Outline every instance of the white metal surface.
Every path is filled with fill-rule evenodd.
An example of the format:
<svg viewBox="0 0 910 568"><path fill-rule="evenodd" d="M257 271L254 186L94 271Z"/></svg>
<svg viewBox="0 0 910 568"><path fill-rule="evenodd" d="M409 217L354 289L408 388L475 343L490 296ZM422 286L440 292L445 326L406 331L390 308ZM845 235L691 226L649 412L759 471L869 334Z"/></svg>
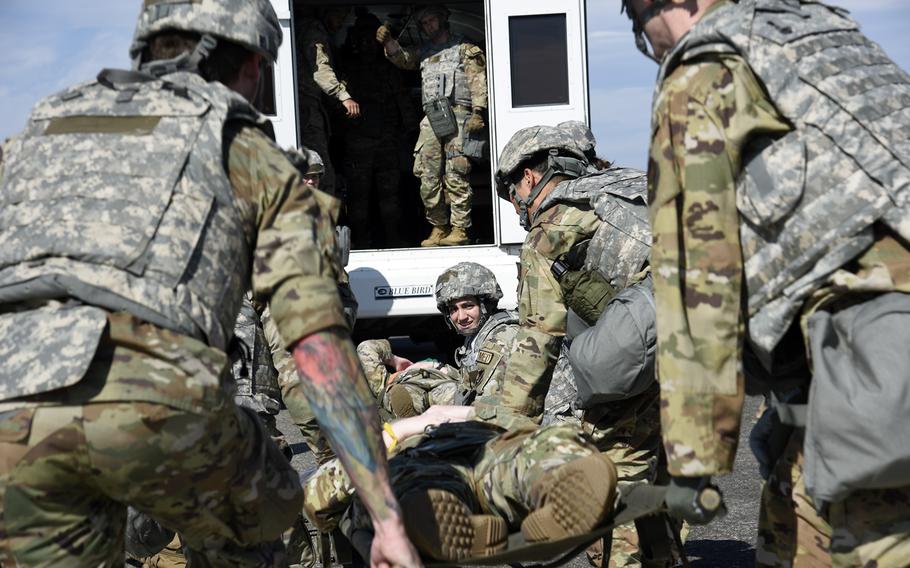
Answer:
<svg viewBox="0 0 910 568"><path fill-rule="evenodd" d="M468 247L394 250L353 253L347 268L354 293L359 303L358 318L373 318L433 314L437 313L433 293L437 277L446 269L459 262L470 261L479 263L493 271L504 293L500 306L514 308L516 304L517 272L517 248L489 246L474 246Z"/></svg>
<svg viewBox="0 0 910 568"><path fill-rule="evenodd" d="M567 120L578 120L588 123L589 110L586 41L585 0L488 0L487 5L487 61L490 69L491 133L491 147L495 148L493 166L495 171L499 154L511 136L521 128L542 124L554 125ZM569 104L547 105L512 108L511 81L511 67L509 33L509 18L515 16L541 15L545 14L566 14L566 22L569 92ZM501 199L497 199L500 242L505 243L521 243L524 239L525 233L511 204Z"/></svg>
<svg viewBox="0 0 910 568"><path fill-rule="evenodd" d="M275 91L277 116L269 116L274 128L277 142L282 148L297 147L296 94L294 69L292 20L290 5L291 0L271 0L280 21L283 34L283 40L275 67Z"/></svg>

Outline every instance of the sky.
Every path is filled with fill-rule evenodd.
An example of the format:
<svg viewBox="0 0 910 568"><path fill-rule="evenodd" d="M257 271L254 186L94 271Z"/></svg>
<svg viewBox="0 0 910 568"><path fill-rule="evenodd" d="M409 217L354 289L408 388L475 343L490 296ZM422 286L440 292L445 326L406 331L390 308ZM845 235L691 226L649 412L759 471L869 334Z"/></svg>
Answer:
<svg viewBox="0 0 910 568"><path fill-rule="evenodd" d="M0 140L20 130L34 102L79 81L90 79L103 67L127 67L129 62L127 53L140 4L139 0L0 0ZM592 0L587 3L591 120L600 155L625 166L645 168L648 141L650 104L657 67L635 49L629 19L619 13L619 2L615 0ZM834 0L835 4L850 10L868 36L882 45L887 53L905 70L910 70L910 42L906 39L910 25L910 0Z"/></svg>

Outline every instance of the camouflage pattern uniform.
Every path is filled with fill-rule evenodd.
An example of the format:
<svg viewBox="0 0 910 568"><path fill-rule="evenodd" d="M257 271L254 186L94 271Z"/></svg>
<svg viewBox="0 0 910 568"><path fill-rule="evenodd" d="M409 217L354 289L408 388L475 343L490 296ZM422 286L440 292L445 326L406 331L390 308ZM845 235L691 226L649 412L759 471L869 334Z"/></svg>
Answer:
<svg viewBox="0 0 910 568"><path fill-rule="evenodd" d="M756 2L744 1L736 5L723 1L710 8L664 60L654 104L649 174L649 192L654 239L652 257L658 324L658 365L661 388L661 419L670 475L690 477L721 475L732 471L744 395L743 354L748 320L750 345L757 353L786 350L797 360L804 349L798 330L825 299L857 299L870 292L910 291L910 257L899 225L890 229L876 223L874 237L840 263L825 261L829 273L785 294L767 294L769 303L755 307L756 282L781 282L794 265L773 267L758 244L762 234L741 220L759 210L772 213L781 204L771 198L749 201L749 187L737 185L748 163L750 144L759 139L789 140L789 134L814 135L803 120L805 104L794 112L791 103L814 98L812 108L823 109L827 99L811 88L812 95L787 93L771 100L768 93L822 79L792 80L802 70L782 56L769 56L763 67L752 67L726 43L750 39L742 27L769 30L767 16L788 21L772 22L783 40L795 41L787 53L806 62L810 73L844 73L840 80L829 80L831 98L852 100L850 110L870 124L882 115L879 102L901 97L867 93L845 70L859 70L857 76L866 78L865 67L845 58L836 65L816 63L813 57L849 38L851 54L860 46L880 64L891 64L885 55L859 34L846 16L825 6L802 3L752 17ZM763 490L757 546L758 566L823 565L848 566L900 566L910 557L907 516L910 488L857 490L819 515L804 483L803 430L797 429ZM850 157L829 163L840 150L826 153L812 146L808 155L819 161L797 194L803 201L830 196L832 206L819 208L829 219L858 193L845 180L879 145L850 139ZM796 251L806 250L817 241L851 242L828 237L827 229L799 227L779 219L758 226L798 230ZM789 152L775 170L794 178L802 152ZM801 29L820 28L837 19L838 33L801 35ZM698 58L681 60L689 42L700 48ZM907 129L889 122L880 141ZM846 227L863 218L847 210L848 219L833 222ZM767 317L763 309L779 300L786 306ZM907 83L907 75L892 65L894 83ZM877 165L888 168L898 165L891 154ZM697 45L705 36L716 44L715 50ZM907 216L901 209L889 204L887 215ZM844 124L843 115L817 124ZM766 52L757 48L743 53L757 57ZM781 340L793 321L798 329ZM800 266L821 266L815 259ZM826 248L811 246L814 255ZM811 45L817 38L826 48ZM811 8L813 16L797 13Z"/></svg>
<svg viewBox="0 0 910 568"><path fill-rule="evenodd" d="M293 341L320 330L346 326L335 286L336 269L333 220L337 205L301 185L297 172L266 134L245 120L224 131L217 115L230 105L235 109L251 109L240 97L192 73L177 71L162 77L188 98L173 98L191 116L202 92L214 117L194 118L200 132L182 160L172 160L168 143L177 144L194 120L165 116L154 124L141 117L83 119L118 96L124 106L174 96L158 92L162 82L112 81L118 92L93 80L40 103L20 141L30 149L11 153L2 183L3 213L0 230L5 256L0 262L0 330L5 371L0 373L0 507L3 511L0 544L3 562L36 565L96 565L122 561L127 502L182 533L193 557L228 566L277 562L279 552L256 544L276 539L295 517L302 498L298 477L253 414L235 406L227 378L229 362L224 352L251 271L254 297L269 301L282 336ZM128 241L114 233L119 228L145 226L147 210L142 204L65 217L52 208L65 192L46 180L60 178L56 170L88 172L75 187L96 186L94 195L111 200L118 196L115 172L130 173L131 196L163 194L173 206L129 273L100 263L89 254L69 258L48 248L89 246L116 255ZM167 27L192 10L201 9L207 19L219 17L224 30L249 30L253 23L269 24L272 36L259 29L249 38L234 39L275 58L281 31L269 2L242 2L225 9L224 2L173 6L155 23ZM162 268L195 250L194 267L172 282L197 310L214 310L207 319L195 311L196 330L183 325L177 299L153 290L155 278L170 279ZM170 179L170 186L154 185L135 174L150 171L159 176L180 164L194 177ZM18 301L22 282L45 282L45 297ZM199 248L182 246L187 231L207 217ZM13 256L44 252L40 263ZM66 294L54 294L53 282L67 281ZM158 14L159 4L148 2L143 17ZM196 278L212 278L211 288L196 288ZM220 233L230 215L237 231ZM37 152L49 157L37 166L29 160ZM177 321L155 315L151 307L172 315ZM46 186L52 193L49 201L36 192ZM33 190L26 201L20 199L25 186ZM122 147L113 153L112 135ZM118 209L128 218L112 219ZM124 310L131 305L143 318Z"/></svg>
<svg viewBox="0 0 910 568"><path fill-rule="evenodd" d="M336 177L329 153L330 124L328 115L322 101L324 95L336 100L340 103L352 98L344 84L337 78L329 35L322 21L316 18L309 18L300 22L297 32L297 47L302 55L299 59L301 63L298 75L300 138L303 143L317 152L322 159L325 169L319 188L332 196L335 192Z"/></svg>
<svg viewBox="0 0 910 568"><path fill-rule="evenodd" d="M434 295L437 306L448 327L465 336L465 343L455 351L456 367L438 364L435 369L409 368L391 377L383 362L391 359L391 348L387 341L371 341L362 343L357 350L368 376L375 376L371 381L382 407L393 416L402 417L402 408L410 415L421 414L432 405L472 404L476 397L491 397L499 393L511 346L518 329L517 314L513 311L498 310L498 303L503 294L493 272L478 263L462 262L444 271L437 279ZM480 315L479 326L473 334L457 330L449 317L449 306L453 302L470 296L479 303ZM410 404L392 401L406 391Z"/></svg>
<svg viewBox="0 0 910 568"><path fill-rule="evenodd" d="M443 488L457 495L477 512L495 515L507 520L511 532L517 531L526 515L540 505L532 488L543 475L571 461L598 453L590 439L569 425L552 425L541 428L521 428L497 435L484 443L479 451L466 451L466 447L454 448L450 455L431 456L418 452L426 436L413 437L403 441L390 461L391 478L396 495L400 498L413 490L428 488ZM344 511L350 506L354 493L350 481L342 468L334 460L318 468L304 483L304 510L309 520L323 531L334 529ZM361 521L365 515L354 515Z"/></svg>
<svg viewBox="0 0 910 568"><path fill-rule="evenodd" d="M401 223L400 174L402 166L401 153L404 132L413 129L420 118L405 87L400 71L383 57L382 48L375 40L376 29L381 25L375 16L361 15L349 33L348 41L351 55L344 59L341 72L349 91L355 96L361 107L361 117L345 122L344 143L344 173L347 192L348 217L352 228L352 245L354 249L375 248L391 248L405 245L400 233ZM374 206L378 211L381 219L381 229L371 215ZM385 238L380 241L380 232Z"/></svg>
<svg viewBox="0 0 910 568"><path fill-rule="evenodd" d="M592 208L585 184L606 187L630 188L641 193L644 185L643 174L635 170L612 168L558 183L528 218L530 229L522 247L519 268L519 328L504 376L501 396L477 401L478 417L509 427L530 422L567 423L581 428L594 438L599 450L611 458L617 466L620 484L652 483L656 480L660 433L657 385L635 397L581 411L574 407L575 398L574 381L564 347L569 315L568 297L551 269L555 261L589 239L584 266L599 270L606 265L617 288L623 288L647 260L647 249L614 251L611 242L627 245L625 238L611 239L609 233L614 230L598 216L598 206L604 207L608 200L595 190L593 194L596 206ZM520 130L507 145L502 156L497 190L502 197L509 182L502 176L538 151L537 144L566 149L569 155L584 157L580 147L566 132L546 127ZM640 561L637 531L632 523L615 529L610 561L615 566L636 566ZM641 235L635 242L648 242L647 235ZM628 224L623 229L630 231L639 225ZM577 189L584 193L583 198L574 196ZM527 157L520 160L506 153Z"/></svg>
<svg viewBox="0 0 910 568"><path fill-rule="evenodd" d="M453 36L448 43L440 45L425 43L419 49L403 48L395 54L388 56L390 61L400 68L408 70L426 69L425 73L429 73L430 67L443 52L458 51L458 68L456 75L462 74L470 94L469 100L458 100L452 95L452 105L458 129L457 133L445 139L437 138L426 116L420 123L420 133L415 147L414 175L421 180L420 193L429 223L435 227L451 226L466 229L471 226L472 189L467 179L472 167L471 159L464 154L464 146L469 137L464 128L474 109L488 109L485 55L482 50L459 36ZM423 95L425 104L436 95L425 88ZM431 77L423 76L424 84L431 82Z"/></svg>

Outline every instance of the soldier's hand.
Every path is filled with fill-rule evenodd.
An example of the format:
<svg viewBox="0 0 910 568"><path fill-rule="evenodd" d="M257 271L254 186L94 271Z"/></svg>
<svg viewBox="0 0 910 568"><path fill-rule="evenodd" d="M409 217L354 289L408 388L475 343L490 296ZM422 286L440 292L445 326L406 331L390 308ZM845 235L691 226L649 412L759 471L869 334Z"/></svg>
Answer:
<svg viewBox="0 0 910 568"><path fill-rule="evenodd" d="M673 477L668 488L665 499L669 514L678 519L684 520L691 524L700 525L706 524L713 520L718 515L722 516L727 512L719 489L711 484L711 477Z"/></svg>
<svg viewBox="0 0 910 568"><path fill-rule="evenodd" d="M391 30L385 25L381 25L376 32L376 40L383 45L389 42L393 39Z"/></svg>
<svg viewBox="0 0 910 568"><path fill-rule="evenodd" d="M483 131L486 126L481 111L475 109L465 125L465 128L468 133L477 133Z"/></svg>
<svg viewBox="0 0 910 568"><path fill-rule="evenodd" d="M407 537L400 517L394 517L380 522L373 521L375 535L372 542L370 557L371 568L390 568L394 567L411 568L422 568L422 563L417 552Z"/></svg>
<svg viewBox="0 0 910 568"><path fill-rule="evenodd" d="M342 103L346 111L348 118L357 118L361 116L360 107L358 103L353 99L347 99Z"/></svg>

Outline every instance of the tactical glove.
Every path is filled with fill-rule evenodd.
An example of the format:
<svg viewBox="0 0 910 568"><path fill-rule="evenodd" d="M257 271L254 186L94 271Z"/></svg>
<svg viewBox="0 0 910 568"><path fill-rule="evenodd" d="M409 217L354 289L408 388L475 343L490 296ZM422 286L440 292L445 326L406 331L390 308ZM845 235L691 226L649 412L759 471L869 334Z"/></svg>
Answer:
<svg viewBox="0 0 910 568"><path fill-rule="evenodd" d="M392 40L392 33L390 29L385 25L381 25L376 32L376 39L379 43L384 44Z"/></svg>
<svg viewBox="0 0 910 568"><path fill-rule="evenodd" d="M162 526L154 519L147 515L129 507L128 512L125 537L126 551L137 559L155 555L171 542L175 536L175 532Z"/></svg>
<svg viewBox="0 0 910 568"><path fill-rule="evenodd" d="M465 125L465 128L468 133L477 133L482 131L485 129L486 125L480 110L475 109Z"/></svg>
<svg viewBox="0 0 910 568"><path fill-rule="evenodd" d="M692 478L686 477L673 477L668 488L665 499L669 515L696 525L707 524L718 515L723 516L726 512L721 493L717 487L712 485L710 476Z"/></svg>

